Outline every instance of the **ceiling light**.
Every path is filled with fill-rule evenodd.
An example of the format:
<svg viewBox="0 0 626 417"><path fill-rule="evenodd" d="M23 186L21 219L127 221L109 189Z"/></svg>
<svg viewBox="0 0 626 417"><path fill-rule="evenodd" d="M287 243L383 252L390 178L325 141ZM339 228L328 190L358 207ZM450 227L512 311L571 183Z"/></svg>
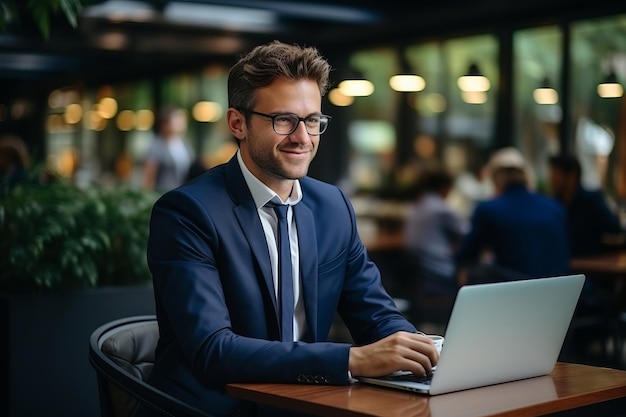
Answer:
<svg viewBox="0 0 626 417"><path fill-rule="evenodd" d="M466 74L458 78L457 84L461 91L466 92L484 92L490 90L490 83L489 79L482 74L479 69L476 63L472 63L469 68Z"/></svg>
<svg viewBox="0 0 626 417"><path fill-rule="evenodd" d="M391 76L389 80L389 84L392 89L396 91L403 92L416 92L424 90L425 86L425 81L423 77L413 74L399 74Z"/></svg>
<svg viewBox="0 0 626 417"><path fill-rule="evenodd" d="M552 105L557 104L559 100L559 96L557 91L553 88L550 81L548 77L544 77L541 83L533 92L533 96L534 100L537 104L544 105Z"/></svg>
<svg viewBox="0 0 626 417"><path fill-rule="evenodd" d="M374 87L373 83L368 80L364 79L347 79L338 84L338 88L341 93L347 96L355 97L360 96L367 96L371 95L374 91Z"/></svg>
<svg viewBox="0 0 626 417"><path fill-rule="evenodd" d="M360 71L351 69L347 78L339 83L337 87L342 94L349 97L370 96L374 91L374 84L365 78Z"/></svg>
<svg viewBox="0 0 626 417"><path fill-rule="evenodd" d="M605 98L618 98L622 96L624 91L622 86L617 79L615 72L611 71L607 76L606 79L597 86L597 92L600 97Z"/></svg>

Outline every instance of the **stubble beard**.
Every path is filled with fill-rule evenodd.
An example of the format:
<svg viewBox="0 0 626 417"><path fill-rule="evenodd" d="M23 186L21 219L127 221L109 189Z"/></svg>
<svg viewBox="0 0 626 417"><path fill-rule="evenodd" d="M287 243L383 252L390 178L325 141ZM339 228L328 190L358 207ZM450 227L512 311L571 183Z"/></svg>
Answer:
<svg viewBox="0 0 626 417"><path fill-rule="evenodd" d="M248 142L249 154L254 163L268 175L281 180L294 180L303 178L307 174L311 162L315 154L315 149L310 150L308 161L300 161L294 164L283 160L277 157L274 153L275 148L265 148L262 146L255 146L259 142L253 137L249 137Z"/></svg>

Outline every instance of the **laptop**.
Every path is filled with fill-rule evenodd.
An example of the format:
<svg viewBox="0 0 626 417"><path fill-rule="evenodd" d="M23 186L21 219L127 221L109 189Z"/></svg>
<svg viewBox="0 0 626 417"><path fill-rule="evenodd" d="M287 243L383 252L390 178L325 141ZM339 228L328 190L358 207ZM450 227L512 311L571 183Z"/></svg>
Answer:
<svg viewBox="0 0 626 417"><path fill-rule="evenodd" d="M445 332L445 340L436 369L428 380L416 376L408 372L398 372L382 377L358 377L360 382L433 395L446 393L546 375L552 371L558 359L585 281L584 274L528 279L494 283L467 285L460 288Z"/></svg>

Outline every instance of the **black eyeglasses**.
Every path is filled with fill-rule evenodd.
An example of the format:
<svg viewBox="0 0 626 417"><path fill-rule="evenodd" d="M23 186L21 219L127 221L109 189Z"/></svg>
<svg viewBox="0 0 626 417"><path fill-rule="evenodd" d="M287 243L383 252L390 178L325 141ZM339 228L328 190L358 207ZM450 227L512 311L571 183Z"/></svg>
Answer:
<svg viewBox="0 0 626 417"><path fill-rule="evenodd" d="M272 114L266 114L247 109L240 109L240 111L264 117L271 119L274 131L279 134L284 135L289 135L296 131L300 122L304 122L307 133L314 136L319 135L325 132L332 117L327 115L312 115L305 117L300 117L297 115L292 113Z"/></svg>

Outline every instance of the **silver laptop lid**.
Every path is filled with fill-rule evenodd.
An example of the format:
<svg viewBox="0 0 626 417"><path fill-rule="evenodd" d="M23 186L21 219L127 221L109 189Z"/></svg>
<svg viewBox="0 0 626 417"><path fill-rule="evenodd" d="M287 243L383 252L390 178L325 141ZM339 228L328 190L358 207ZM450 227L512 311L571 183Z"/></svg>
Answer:
<svg viewBox="0 0 626 417"><path fill-rule="evenodd" d="M585 280L584 274L464 286L459 291L445 334L445 341L438 366L430 388L430 394L443 393L544 375L551 372L558 358Z"/></svg>

